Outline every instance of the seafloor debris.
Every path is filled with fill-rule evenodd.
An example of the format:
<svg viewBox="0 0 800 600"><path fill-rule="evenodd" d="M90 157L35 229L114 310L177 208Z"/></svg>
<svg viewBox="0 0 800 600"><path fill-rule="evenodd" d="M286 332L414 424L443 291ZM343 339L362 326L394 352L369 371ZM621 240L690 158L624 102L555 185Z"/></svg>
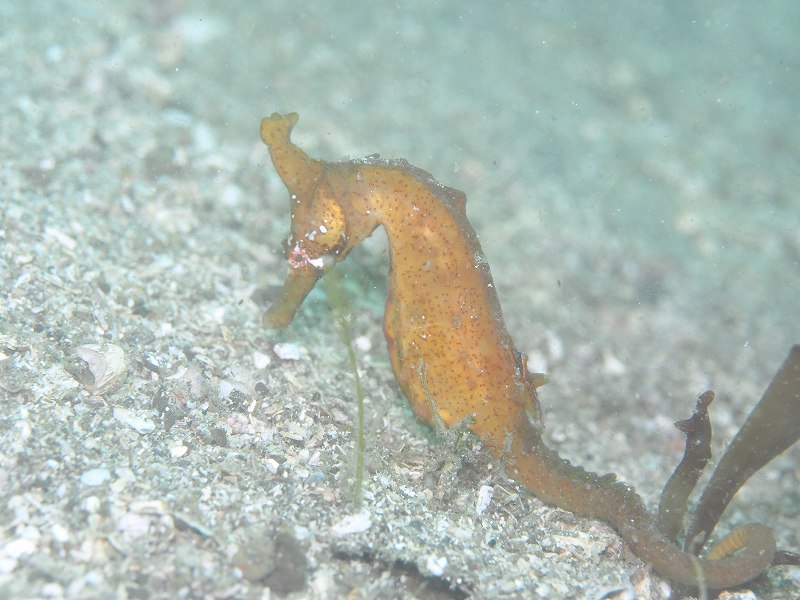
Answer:
<svg viewBox="0 0 800 600"><path fill-rule="evenodd" d="M92 395L101 395L112 390L125 376L127 369L124 352L122 348L114 344L106 343L104 344L87 344L76 347L75 351L77 356L87 364L87 370L92 377L85 380L79 380Z"/></svg>

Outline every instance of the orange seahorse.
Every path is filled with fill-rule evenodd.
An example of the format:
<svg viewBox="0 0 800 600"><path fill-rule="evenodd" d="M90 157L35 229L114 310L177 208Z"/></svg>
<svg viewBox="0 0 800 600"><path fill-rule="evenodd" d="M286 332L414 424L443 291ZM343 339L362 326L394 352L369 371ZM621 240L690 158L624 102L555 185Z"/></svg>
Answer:
<svg viewBox="0 0 800 600"><path fill-rule="evenodd" d="M287 328L300 304L325 271L381 225L387 233L391 263L384 326L393 371L417 418L431 425L434 421L433 408L448 427L468 419L471 428L512 476L543 501L587 517L603 519L615 527L637 555L664 576L684 584L719 589L747 582L771 566L777 549L771 529L761 524L749 524L736 531L737 554L716 559L700 558L682 550L661 533L637 494L613 475L600 476L568 463L543 443L536 389L523 355L517 351L506 328L487 261L465 211L465 194L436 182L430 174L403 161L372 158L333 163L310 158L290 140L290 134L299 117L293 113L285 116L274 114L261 122L261 139L268 145L273 164L291 194L291 232L286 246L289 271L280 296L264 315L263 323L270 328Z"/></svg>

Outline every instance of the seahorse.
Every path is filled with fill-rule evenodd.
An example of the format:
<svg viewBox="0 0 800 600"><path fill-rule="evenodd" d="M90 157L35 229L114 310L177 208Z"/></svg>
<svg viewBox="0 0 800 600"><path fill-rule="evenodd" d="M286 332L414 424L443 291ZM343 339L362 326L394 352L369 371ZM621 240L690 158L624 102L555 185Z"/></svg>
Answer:
<svg viewBox="0 0 800 600"><path fill-rule="evenodd" d="M505 324L490 269L475 232L466 215L464 193L438 183L429 173L400 159L388 160L375 157L333 163L311 158L290 140L291 132L299 117L293 113L284 116L275 113L261 122L261 138L268 147L274 166L291 196L291 231L285 246L289 273L279 296L264 314L263 324L271 328L287 328L309 291L331 266L344 260L352 249L382 225L388 238L390 268L384 327L392 369L417 418L426 423L442 422L448 427L465 421L512 477L545 502L589 518L601 519L611 524L640 558L666 577L683 584L720 589L745 583L770 567L777 549L772 531L763 524L747 524L735 532L735 556L719 551L720 559L699 558L681 549L663 534L637 494L611 474L601 476L569 463L544 444L536 378L528 372L525 356L516 349Z"/></svg>

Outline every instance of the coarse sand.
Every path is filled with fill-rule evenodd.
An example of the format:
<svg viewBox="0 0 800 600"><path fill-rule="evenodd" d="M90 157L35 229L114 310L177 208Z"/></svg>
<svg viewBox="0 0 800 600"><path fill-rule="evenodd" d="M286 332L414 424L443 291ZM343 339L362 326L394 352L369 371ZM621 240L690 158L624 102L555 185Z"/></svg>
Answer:
<svg viewBox="0 0 800 600"><path fill-rule="evenodd" d="M380 232L343 265L368 416L365 485L360 503L353 498L355 391L346 353L322 290L314 291L287 332L267 332L259 320L284 278L281 242L289 229L289 201L258 136L260 118L275 111L301 113L295 139L312 155L330 160L373 154L405 158L468 195L467 209L488 257L510 332L534 369L550 376L541 393L548 440L565 457L598 472L616 471L655 510L662 486L681 457L682 439L672 422L690 416L697 395L712 386L716 457L734 434L800 334L800 76L800 5L789 0L744 4L711 2L327 2L178 0L126 2L0 1L0 373L0 598L667 598L671 586L636 558L610 527L545 505L508 479L470 436L436 436L414 420L391 375L382 329L388 257ZM800 449L794 447L745 485L719 525L720 534L750 520L774 527L780 548L800 549ZM800 569L775 569L728 598L800 598Z"/></svg>

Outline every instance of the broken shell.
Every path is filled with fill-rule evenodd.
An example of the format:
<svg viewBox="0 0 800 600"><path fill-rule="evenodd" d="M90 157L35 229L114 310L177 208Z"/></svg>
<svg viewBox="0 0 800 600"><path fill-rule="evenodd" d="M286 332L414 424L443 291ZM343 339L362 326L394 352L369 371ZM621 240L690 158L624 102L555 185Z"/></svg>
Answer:
<svg viewBox="0 0 800 600"><path fill-rule="evenodd" d="M369 529L372 524L370 514L362 512L346 516L330 527L331 531L334 536L339 537L345 536L357 533L361 533Z"/></svg>
<svg viewBox="0 0 800 600"><path fill-rule="evenodd" d="M124 353L121 347L113 344L87 344L79 346L75 349L76 355L82 360L87 363L87 367L93 378L93 382L86 385L89 392L96 395L101 395L113 389L126 374L126 363Z"/></svg>
<svg viewBox="0 0 800 600"><path fill-rule="evenodd" d="M492 499L494 491L494 487L483 485L479 490L478 496L476 501L476 505L475 509L477 514L482 514L486 509L489 505Z"/></svg>
<svg viewBox="0 0 800 600"><path fill-rule="evenodd" d="M140 416L137 412L126 408L117 406L113 410L113 416L119 421L135 430L141 434L146 434L152 432L156 426L153 421L145 417Z"/></svg>
<svg viewBox="0 0 800 600"><path fill-rule="evenodd" d="M441 577L444 573L444 571L448 563L448 559L443 556L428 556L425 563L426 569L435 577Z"/></svg>
<svg viewBox="0 0 800 600"><path fill-rule="evenodd" d="M287 343L278 343L273 346L273 350L280 359L289 361L292 360L301 360L301 347L297 344L289 342Z"/></svg>

